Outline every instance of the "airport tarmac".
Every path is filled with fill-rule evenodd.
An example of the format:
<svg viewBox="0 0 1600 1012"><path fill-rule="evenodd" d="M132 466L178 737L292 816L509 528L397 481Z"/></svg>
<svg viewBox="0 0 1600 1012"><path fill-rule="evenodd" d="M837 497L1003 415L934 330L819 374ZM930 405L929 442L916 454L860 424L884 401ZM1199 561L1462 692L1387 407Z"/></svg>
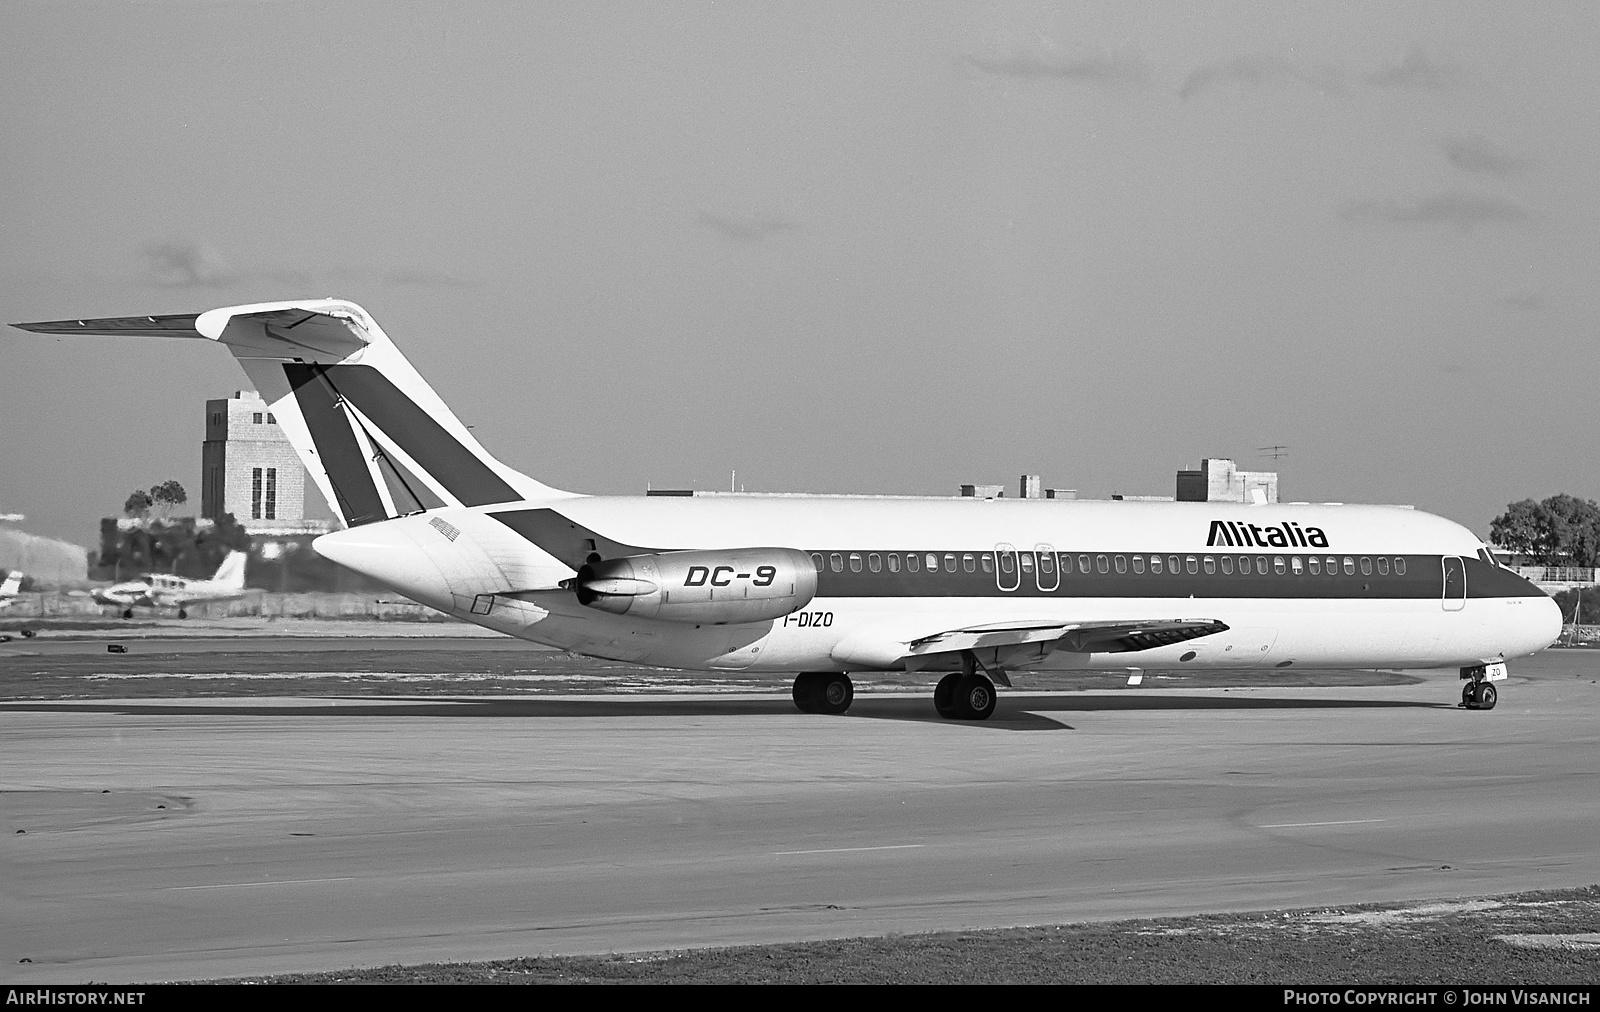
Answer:
<svg viewBox="0 0 1600 1012"><path fill-rule="evenodd" d="M1461 711L1453 671L1405 684L1304 688L1148 688L1061 692L1004 692L995 719L980 724L937 720L925 695L863 692L847 717L801 715L775 693L418 697L272 696L0 702L0 954L14 983L170 980L519 955L642 950L886 933L1488 894L1600 883L1600 651L1552 651L1514 664L1494 712Z"/></svg>

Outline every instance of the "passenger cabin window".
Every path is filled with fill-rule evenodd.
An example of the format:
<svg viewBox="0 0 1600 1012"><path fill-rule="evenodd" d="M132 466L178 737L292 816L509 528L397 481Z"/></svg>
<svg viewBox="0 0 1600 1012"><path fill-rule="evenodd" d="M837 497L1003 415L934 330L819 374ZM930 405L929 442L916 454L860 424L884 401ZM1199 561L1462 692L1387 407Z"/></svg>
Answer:
<svg viewBox="0 0 1600 1012"><path fill-rule="evenodd" d="M906 557L906 563L907 571L913 573L918 572L920 563L919 556L915 553L908 553Z"/></svg>
<svg viewBox="0 0 1600 1012"><path fill-rule="evenodd" d="M1024 574L1032 575L1034 568L1034 558L1032 552L1019 552L1019 566Z"/></svg>
<svg viewBox="0 0 1600 1012"><path fill-rule="evenodd" d="M1086 574L1091 573L1091 567L1090 556L1086 554L1079 554L1078 559L1079 572Z"/></svg>
<svg viewBox="0 0 1600 1012"><path fill-rule="evenodd" d="M1120 554L1115 556L1113 561L1115 570L1118 574L1122 574L1126 573L1127 569L1126 557Z"/></svg>
<svg viewBox="0 0 1600 1012"><path fill-rule="evenodd" d="M1269 571L1268 562L1265 556L1257 556L1255 566L1256 572L1261 575L1267 575Z"/></svg>
<svg viewBox="0 0 1600 1012"><path fill-rule="evenodd" d="M1102 554L1096 556L1095 564L1097 572L1101 574L1106 574L1109 570L1109 561L1106 555Z"/></svg>
<svg viewBox="0 0 1600 1012"><path fill-rule="evenodd" d="M986 574L993 574L995 570L994 560L992 554L987 552L980 555L980 560L982 571Z"/></svg>
<svg viewBox="0 0 1600 1012"><path fill-rule="evenodd" d="M956 556L952 553L948 553L944 555L944 567L946 572L952 573L956 572Z"/></svg>
<svg viewBox="0 0 1600 1012"><path fill-rule="evenodd" d="M1167 558L1168 569L1174 575L1180 574L1180 560L1178 555L1169 555Z"/></svg>
<svg viewBox="0 0 1600 1012"><path fill-rule="evenodd" d="M887 557L887 564L889 573L897 573L900 569L900 560L897 553L890 553Z"/></svg>
<svg viewBox="0 0 1600 1012"><path fill-rule="evenodd" d="M858 573L862 571L862 558L860 554L854 552L849 554L848 560L851 572Z"/></svg>
<svg viewBox="0 0 1600 1012"><path fill-rule="evenodd" d="M1152 574L1159 575L1163 572L1163 561L1161 556L1153 554L1150 558L1150 569Z"/></svg>
<svg viewBox="0 0 1600 1012"><path fill-rule="evenodd" d="M1278 575L1284 575L1286 571L1285 558L1278 556L1273 559L1274 572Z"/></svg>
<svg viewBox="0 0 1600 1012"><path fill-rule="evenodd" d="M843 571L843 560L840 553L832 553L830 556L830 567L833 572L837 573Z"/></svg>
<svg viewBox="0 0 1600 1012"><path fill-rule="evenodd" d="M1136 555L1132 557L1133 571L1137 574L1143 574L1145 571L1145 564L1143 556Z"/></svg>
<svg viewBox="0 0 1600 1012"><path fill-rule="evenodd" d="M1202 561L1204 572L1208 575L1214 575L1216 572L1216 560L1210 556L1205 556Z"/></svg>
<svg viewBox="0 0 1600 1012"><path fill-rule="evenodd" d="M1009 552L1005 552L1000 555L1000 568L1001 572L1008 575L1012 573L1014 568L1014 556Z"/></svg>
<svg viewBox="0 0 1600 1012"><path fill-rule="evenodd" d="M882 568L882 561L880 556L876 553L872 553L867 556L867 562L869 570L874 573L880 572Z"/></svg>
<svg viewBox="0 0 1600 1012"><path fill-rule="evenodd" d="M1380 576L1387 576L1389 573L1389 560L1385 557L1378 557L1377 562L1378 572Z"/></svg>
<svg viewBox="0 0 1600 1012"><path fill-rule="evenodd" d="M968 553L962 555L962 567L965 572L971 573L976 571L976 559L972 554Z"/></svg>
<svg viewBox="0 0 1600 1012"><path fill-rule="evenodd" d="M1355 564L1353 558L1348 556L1343 558L1343 570L1345 575L1352 576L1355 574Z"/></svg>
<svg viewBox="0 0 1600 1012"><path fill-rule="evenodd" d="M1199 571L1198 559L1194 556L1188 556L1185 561L1186 569L1189 574L1197 574Z"/></svg>
<svg viewBox="0 0 1600 1012"><path fill-rule="evenodd" d="M811 557L815 568L818 573L822 572L824 568L824 563L822 555L819 553L812 553Z"/></svg>
<svg viewBox="0 0 1600 1012"><path fill-rule="evenodd" d="M1233 557L1223 556L1220 561L1222 572L1226 575L1232 575L1233 571Z"/></svg>
<svg viewBox="0 0 1600 1012"><path fill-rule="evenodd" d="M1397 557L1394 561L1394 571L1396 576L1404 576L1406 573L1406 563L1404 559Z"/></svg>
<svg viewBox="0 0 1600 1012"><path fill-rule="evenodd" d="M1300 577L1303 573L1303 564L1300 556L1291 557L1290 564L1292 574Z"/></svg>
<svg viewBox="0 0 1600 1012"><path fill-rule="evenodd" d="M1312 556L1307 559L1307 564L1310 575L1317 576L1321 575L1321 567L1319 557Z"/></svg>
<svg viewBox="0 0 1600 1012"><path fill-rule="evenodd" d="M1361 557L1359 563L1362 576L1372 576L1372 565L1370 557Z"/></svg>
<svg viewBox="0 0 1600 1012"><path fill-rule="evenodd" d="M926 554L925 559L926 568L931 572L936 572L938 568L938 556L931 552Z"/></svg>

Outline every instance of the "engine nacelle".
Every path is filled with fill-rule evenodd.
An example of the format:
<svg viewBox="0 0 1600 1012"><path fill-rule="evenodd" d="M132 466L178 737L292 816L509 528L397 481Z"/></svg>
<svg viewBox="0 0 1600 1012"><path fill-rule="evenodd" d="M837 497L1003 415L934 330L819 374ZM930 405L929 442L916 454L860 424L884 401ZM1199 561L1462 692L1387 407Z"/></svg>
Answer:
<svg viewBox="0 0 1600 1012"><path fill-rule="evenodd" d="M807 605L816 594L818 576L810 555L786 547L681 551L618 558L584 565L572 583L582 604L619 615L705 624L749 623L778 618Z"/></svg>

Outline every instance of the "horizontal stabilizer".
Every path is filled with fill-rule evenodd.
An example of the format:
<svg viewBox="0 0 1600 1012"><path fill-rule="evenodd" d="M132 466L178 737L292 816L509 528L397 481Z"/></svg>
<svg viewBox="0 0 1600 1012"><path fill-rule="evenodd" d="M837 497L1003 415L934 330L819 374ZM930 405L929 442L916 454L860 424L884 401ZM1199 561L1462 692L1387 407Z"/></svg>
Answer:
<svg viewBox="0 0 1600 1012"><path fill-rule="evenodd" d="M46 321L13 325L33 333L62 336L179 337L209 340L229 348L265 401L329 505L351 527L442 506L475 506L569 497L497 461L482 447L360 305L340 300L324 299L224 307L197 314Z"/></svg>

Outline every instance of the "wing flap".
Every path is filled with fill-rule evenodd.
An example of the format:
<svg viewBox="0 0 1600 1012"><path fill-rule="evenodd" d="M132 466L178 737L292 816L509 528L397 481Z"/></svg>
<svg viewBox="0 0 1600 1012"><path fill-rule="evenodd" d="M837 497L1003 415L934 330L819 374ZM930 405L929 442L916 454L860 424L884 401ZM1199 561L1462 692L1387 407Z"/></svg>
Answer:
<svg viewBox="0 0 1600 1012"><path fill-rule="evenodd" d="M838 662L880 668L894 668L903 664L920 663L937 656L972 651L1008 664L1026 657L1033 664L1055 650L1082 653L1134 652L1170 645L1228 630L1229 626L1218 619L1189 619L1119 620L1084 622L1043 621L1028 623L998 623L954 628L923 635L908 636L888 629L864 630L841 641L831 653Z"/></svg>

